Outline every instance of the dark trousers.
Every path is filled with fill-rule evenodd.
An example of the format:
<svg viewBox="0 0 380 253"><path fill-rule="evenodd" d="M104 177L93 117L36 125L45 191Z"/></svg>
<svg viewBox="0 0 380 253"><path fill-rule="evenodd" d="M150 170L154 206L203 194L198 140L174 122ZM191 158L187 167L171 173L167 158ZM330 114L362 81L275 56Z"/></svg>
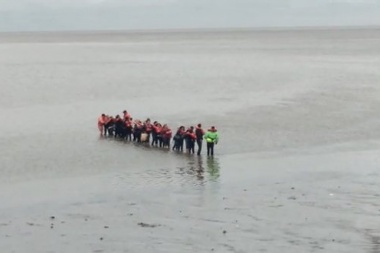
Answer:
<svg viewBox="0 0 380 253"><path fill-rule="evenodd" d="M126 140L132 141L132 129L128 128L126 130Z"/></svg>
<svg viewBox="0 0 380 253"><path fill-rule="evenodd" d="M158 141L157 137L157 133L153 132L152 133L152 141L151 145L154 146L152 145L157 145Z"/></svg>
<svg viewBox="0 0 380 253"><path fill-rule="evenodd" d="M212 142L207 142L207 153L208 157L209 155L213 156L214 152L214 143Z"/></svg>
<svg viewBox="0 0 380 253"><path fill-rule="evenodd" d="M197 139L197 147L198 145L197 155L200 155L201 154L202 146L202 139Z"/></svg>
<svg viewBox="0 0 380 253"><path fill-rule="evenodd" d="M139 131L135 131L133 134L133 141L136 142L141 142L141 132Z"/></svg>
<svg viewBox="0 0 380 253"><path fill-rule="evenodd" d="M186 146L188 150L189 155L190 154L194 154L194 151L195 141L190 139L188 139L187 138L186 143L187 141Z"/></svg>
<svg viewBox="0 0 380 253"><path fill-rule="evenodd" d="M157 135L157 140L156 144L158 141L158 146L161 147L163 146L163 139L161 135Z"/></svg>

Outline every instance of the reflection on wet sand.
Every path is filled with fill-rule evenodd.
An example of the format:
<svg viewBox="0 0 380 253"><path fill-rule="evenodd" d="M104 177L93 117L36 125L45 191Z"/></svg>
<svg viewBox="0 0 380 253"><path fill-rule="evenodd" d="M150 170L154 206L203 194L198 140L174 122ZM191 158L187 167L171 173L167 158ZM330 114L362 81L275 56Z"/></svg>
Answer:
<svg viewBox="0 0 380 253"><path fill-rule="evenodd" d="M194 156L190 155L191 156L187 156L188 162L188 166L189 164L188 170L190 174L195 174L197 179L202 182L205 178L204 172L208 172L207 173L206 177L210 180L207 181L216 181L220 176L220 165L218 159L214 157L212 157Z"/></svg>
<svg viewBox="0 0 380 253"><path fill-rule="evenodd" d="M217 158L213 157L208 157L207 160L207 166L208 172L210 176L210 179L215 180L219 178L220 174L220 166Z"/></svg>

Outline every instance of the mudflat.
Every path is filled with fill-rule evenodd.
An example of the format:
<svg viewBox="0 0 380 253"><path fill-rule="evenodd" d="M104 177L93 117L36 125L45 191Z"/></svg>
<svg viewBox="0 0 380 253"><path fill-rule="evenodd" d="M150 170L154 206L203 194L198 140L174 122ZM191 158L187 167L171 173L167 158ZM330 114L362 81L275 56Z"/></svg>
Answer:
<svg viewBox="0 0 380 253"><path fill-rule="evenodd" d="M380 214L378 157L380 146L380 122L377 117L380 106L379 71L380 29L327 29L311 30L182 32L170 33L113 33L0 35L1 114L4 122L0 126L0 212L0 252L372 252L380 252L380 231L376 223ZM205 127L215 125L219 130L221 139L214 157L188 155L98 136L96 120L101 113L120 114L125 108L136 118L157 120L172 127L196 125L200 121Z"/></svg>

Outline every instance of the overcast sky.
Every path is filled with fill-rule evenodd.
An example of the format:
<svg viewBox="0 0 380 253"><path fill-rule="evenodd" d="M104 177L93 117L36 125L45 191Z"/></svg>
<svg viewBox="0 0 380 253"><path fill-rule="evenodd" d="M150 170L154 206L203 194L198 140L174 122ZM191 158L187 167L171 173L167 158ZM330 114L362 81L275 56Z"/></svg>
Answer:
<svg viewBox="0 0 380 253"><path fill-rule="evenodd" d="M56 30L79 30L162 29L195 28L258 27L298 26L335 26L380 25L380 0L0 0L0 31L33 31Z"/></svg>

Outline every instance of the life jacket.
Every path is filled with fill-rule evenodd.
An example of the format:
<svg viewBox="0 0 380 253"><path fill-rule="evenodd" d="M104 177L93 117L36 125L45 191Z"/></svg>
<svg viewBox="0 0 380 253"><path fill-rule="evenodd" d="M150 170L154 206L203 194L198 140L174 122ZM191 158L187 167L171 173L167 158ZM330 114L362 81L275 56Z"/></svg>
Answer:
<svg viewBox="0 0 380 253"><path fill-rule="evenodd" d="M170 139L172 136L172 132L170 128L166 128L164 134L163 132L163 136L167 139Z"/></svg>
<svg viewBox="0 0 380 253"><path fill-rule="evenodd" d="M218 134L216 130L215 128L215 130L209 129L209 131L205 134L205 138L208 143L215 143L217 142L219 137L218 138Z"/></svg>
<svg viewBox="0 0 380 253"><path fill-rule="evenodd" d="M198 140L202 140L203 136L205 133L203 129L198 127L196 127L195 133L196 137Z"/></svg>
<svg viewBox="0 0 380 253"><path fill-rule="evenodd" d="M98 119L98 125L104 125L106 122L106 117L102 116L101 115Z"/></svg>
<svg viewBox="0 0 380 253"><path fill-rule="evenodd" d="M129 128L131 128L133 124L132 123L129 119L127 120L126 120L125 124L126 122L126 127Z"/></svg>
<svg viewBox="0 0 380 253"><path fill-rule="evenodd" d="M152 131L152 124L148 123L145 123L145 130L148 134L149 133Z"/></svg>
<svg viewBox="0 0 380 253"><path fill-rule="evenodd" d="M193 141L196 140L196 136L194 132L187 131L185 135L185 137L190 138L188 139Z"/></svg>
<svg viewBox="0 0 380 253"><path fill-rule="evenodd" d="M141 130L143 126L140 121L136 121L138 122L135 122L135 128L136 128L140 130Z"/></svg>
<svg viewBox="0 0 380 253"><path fill-rule="evenodd" d="M125 120L129 120L131 116L128 112L126 114L125 112L123 116Z"/></svg>
<svg viewBox="0 0 380 253"><path fill-rule="evenodd" d="M105 119L105 125L109 124L111 122L111 118L108 116L106 116Z"/></svg>

